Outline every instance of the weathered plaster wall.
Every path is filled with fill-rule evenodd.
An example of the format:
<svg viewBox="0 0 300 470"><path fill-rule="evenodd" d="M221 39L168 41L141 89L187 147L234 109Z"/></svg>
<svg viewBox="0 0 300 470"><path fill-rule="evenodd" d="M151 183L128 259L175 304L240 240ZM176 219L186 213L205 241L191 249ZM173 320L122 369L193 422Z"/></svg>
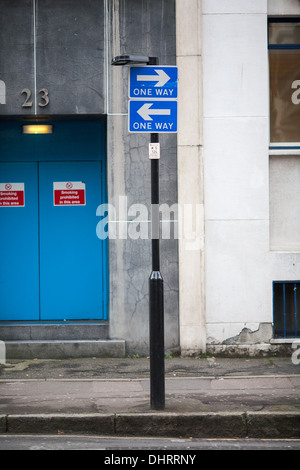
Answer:
<svg viewBox="0 0 300 470"><path fill-rule="evenodd" d="M128 234L129 225L126 221L135 218L134 214L130 216L127 209L133 204L145 204L148 209L148 223L150 231L150 164L148 153L149 134L141 135L128 133L128 67L111 67L110 62L113 57L126 53L158 57L160 64L175 65L175 8L173 0L116 0L107 2L107 77L108 153L108 200L117 210L117 221L115 222L119 235L110 241L110 334L112 338L126 338L127 351L131 353L148 354L148 334L149 314L148 281L151 270L151 238L133 240ZM167 349L178 346L178 277L177 240L162 240L161 245L161 271L164 279L165 295L165 345ZM177 202L177 173L176 135L161 136L160 185L160 202L171 205Z"/></svg>

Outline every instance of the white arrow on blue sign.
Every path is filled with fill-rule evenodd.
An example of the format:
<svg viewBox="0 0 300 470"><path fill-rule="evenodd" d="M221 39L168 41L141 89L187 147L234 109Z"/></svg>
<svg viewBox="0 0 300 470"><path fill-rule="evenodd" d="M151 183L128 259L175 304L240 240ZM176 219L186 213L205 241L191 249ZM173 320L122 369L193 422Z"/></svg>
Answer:
<svg viewBox="0 0 300 470"><path fill-rule="evenodd" d="M178 68L174 66L131 66L129 70L129 98L169 99L178 99Z"/></svg>
<svg viewBox="0 0 300 470"><path fill-rule="evenodd" d="M167 100L129 100L129 132L152 133L177 133L177 101Z"/></svg>

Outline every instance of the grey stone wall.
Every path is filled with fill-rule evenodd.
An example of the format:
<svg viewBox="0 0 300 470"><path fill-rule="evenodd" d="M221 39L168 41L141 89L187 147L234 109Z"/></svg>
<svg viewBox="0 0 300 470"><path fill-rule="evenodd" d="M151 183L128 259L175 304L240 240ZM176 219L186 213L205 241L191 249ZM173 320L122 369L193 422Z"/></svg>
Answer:
<svg viewBox="0 0 300 470"><path fill-rule="evenodd" d="M6 83L6 104L0 106L0 115L5 116L13 115L20 116L45 115L67 115L104 114L105 92L105 15L104 0L85 0L84 2L76 0L0 0L0 79ZM46 102L44 89L47 90L49 103ZM22 93L24 89L29 90Z"/></svg>
<svg viewBox="0 0 300 470"><path fill-rule="evenodd" d="M149 299L148 294L148 281L151 270L151 238L132 240L128 235L126 239L110 240L110 337L126 339L128 353L148 354ZM108 180L109 202L118 208L120 197L126 195L129 208L133 204L146 204L150 219L150 162L148 158L148 144L150 140L150 134L129 134L127 121L128 95L128 67L109 67L108 72ZM176 64L175 33L175 2L171 0L115 0L108 2L108 42L109 59L124 53L159 57L159 64L172 65ZM165 304L165 344L167 350L179 345L178 314L178 269L177 240L161 240L161 270L164 280ZM177 202L177 170L176 135L160 135L161 150L160 171L160 203L173 204Z"/></svg>

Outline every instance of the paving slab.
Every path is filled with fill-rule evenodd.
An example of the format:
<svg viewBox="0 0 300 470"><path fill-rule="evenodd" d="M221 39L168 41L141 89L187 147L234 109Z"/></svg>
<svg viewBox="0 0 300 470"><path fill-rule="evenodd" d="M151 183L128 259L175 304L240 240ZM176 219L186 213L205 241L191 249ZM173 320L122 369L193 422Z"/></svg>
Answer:
<svg viewBox="0 0 300 470"><path fill-rule="evenodd" d="M84 360L47 361L38 359L31 361L15 361L0 370L0 432L26 433L71 432L140 435L150 436L159 435L211 437L273 437L300 438L300 383L299 366L295 366L288 358L278 358L270 360L224 360L216 358L209 362L205 359L185 359L181 358L166 360L165 389L166 406L164 410L156 411L150 408L150 379L148 358L103 360L89 358Z"/></svg>

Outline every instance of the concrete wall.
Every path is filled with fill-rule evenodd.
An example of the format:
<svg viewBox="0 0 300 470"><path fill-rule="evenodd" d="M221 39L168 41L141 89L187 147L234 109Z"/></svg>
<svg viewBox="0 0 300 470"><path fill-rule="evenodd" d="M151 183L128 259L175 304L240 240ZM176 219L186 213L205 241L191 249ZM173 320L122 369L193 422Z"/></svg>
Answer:
<svg viewBox="0 0 300 470"><path fill-rule="evenodd" d="M128 216L128 208L133 204L145 204L149 212L144 216L150 220L150 163L147 152L150 135L128 134L128 67L111 67L110 62L113 57L126 53L159 57L159 64L172 65L176 64L175 41L175 0L114 0L106 2L107 12L107 83L108 149L108 200L117 210L116 226L119 233L116 239L110 239L110 337L125 339L128 353L148 354L149 326L149 311L148 282L151 271L151 238L132 240L128 234L129 223L123 221L133 220L134 216ZM177 240L171 239L161 241L161 271L164 279L165 299L165 345L167 349L179 346L178 313L178 269ZM171 205L177 202L177 172L176 135L165 136L161 135L160 186L160 202Z"/></svg>
<svg viewBox="0 0 300 470"><path fill-rule="evenodd" d="M160 64L175 65L176 58L175 0L34 0L0 0L0 114L3 118L14 116L19 118L40 115L46 116L107 117L107 180L109 201L117 210L118 239L111 239L109 250L110 298L110 337L125 339L129 353L148 354L148 325L149 321L148 280L151 270L151 238L132 240L128 235L128 220L133 219L127 212L124 201L128 208L133 204L143 204L150 209L150 162L148 158L148 146L150 135L128 134L128 71L127 67L115 68L111 66L111 59L121 53L157 56ZM161 247L161 270L164 278L165 294L166 349L179 346L178 311L178 240L162 240ZM176 135L161 136L160 187L160 201L170 205L177 203L177 168ZM49 102L45 107L38 104L44 102L40 91L43 87L48 90ZM145 215L146 225L150 228L150 211ZM23 106L27 96L30 106ZM95 216L95 230L98 221Z"/></svg>
<svg viewBox="0 0 300 470"><path fill-rule="evenodd" d="M204 209L203 163L202 150L203 141L202 124L202 13L200 0L189 0L188 9L186 0L176 0L176 18L177 62L179 73L179 121L178 144L178 202L181 208L180 225L182 230L179 242L179 288L180 310L180 344L182 354L205 352L206 346L205 301L205 278ZM192 214L187 213L189 207Z"/></svg>
<svg viewBox="0 0 300 470"><path fill-rule="evenodd" d="M0 41L1 45L0 64L0 78L6 85L6 104L0 108L1 115L6 116L67 115L105 114L105 55L104 0L88 0L84 2L61 0L0 0ZM42 90L47 88L49 103L45 106ZM28 93L21 93L26 88Z"/></svg>
<svg viewBox="0 0 300 470"><path fill-rule="evenodd" d="M300 256L297 243L294 247L285 246L284 251L272 244L270 233L270 200L274 181L269 179L279 170L270 168L270 156L286 156L269 150L269 100L267 29L267 15L300 15L299 0L187 0L168 0L88 0L84 2L61 0L1 0L0 39L2 51L0 55L0 109L2 117L46 115L107 116L107 165L108 201L116 210L115 224L117 237L110 240L110 337L126 340L128 353L147 354L149 313L148 280L151 270L151 237L133 240L128 233L130 222L137 214L127 212L133 204L144 204L149 212L141 214L150 228L150 163L148 157L149 135L128 134L128 69L124 67L111 67L111 58L124 53L158 56L160 64L171 65L177 63L179 70L179 135L161 136L160 186L160 201L171 206L178 202L180 207L191 206L198 210L197 226L190 226L179 241L172 238L161 242L161 266L165 287L166 349L181 347L183 353L205 351L206 345L271 342L272 336L272 280L300 280ZM50 101L46 107L40 106L42 88L48 88ZM32 105L24 108L24 88L30 89ZM184 227L185 218L179 213L179 226Z"/></svg>

